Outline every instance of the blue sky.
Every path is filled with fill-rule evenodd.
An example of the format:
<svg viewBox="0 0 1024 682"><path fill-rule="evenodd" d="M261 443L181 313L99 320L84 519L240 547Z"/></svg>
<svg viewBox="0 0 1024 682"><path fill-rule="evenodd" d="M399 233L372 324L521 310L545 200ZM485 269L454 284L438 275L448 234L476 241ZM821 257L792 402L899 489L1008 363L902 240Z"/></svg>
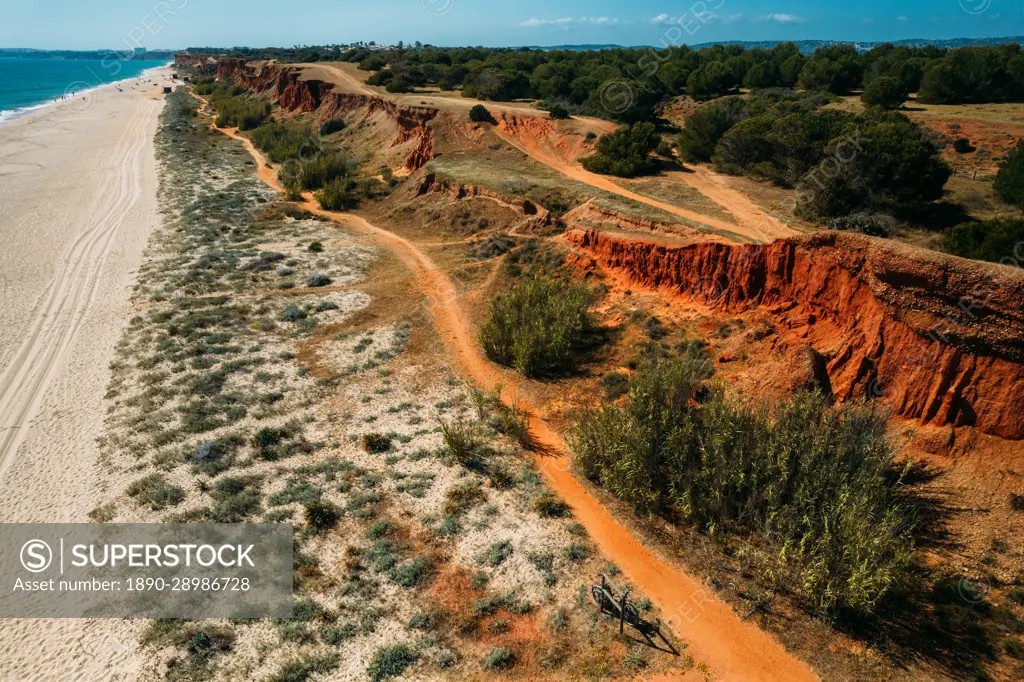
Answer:
<svg viewBox="0 0 1024 682"><path fill-rule="evenodd" d="M200 45L280 45L339 43L361 40L393 43L402 40L448 45L542 45L616 42L625 45L741 40L832 39L855 40L1008 36L1024 34L1024 5L1018 0L861 0L857 2L829 0L634 0L627 2L604 0L382 0L104 0L95 3L76 0L4 0L0 10L0 46L78 49L115 48L140 44L148 48Z"/></svg>

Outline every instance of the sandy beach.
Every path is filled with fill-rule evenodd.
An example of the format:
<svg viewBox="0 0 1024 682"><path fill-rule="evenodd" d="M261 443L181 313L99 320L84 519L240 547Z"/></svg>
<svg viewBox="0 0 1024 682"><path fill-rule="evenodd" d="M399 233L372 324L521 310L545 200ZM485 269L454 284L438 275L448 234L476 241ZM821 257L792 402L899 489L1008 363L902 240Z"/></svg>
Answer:
<svg viewBox="0 0 1024 682"><path fill-rule="evenodd" d="M141 78L145 85L132 90L135 80L102 88L75 100L53 105L0 125L0 298L0 522L84 522L104 493L95 440L101 432L110 363L121 331L130 316L129 295L150 234L159 223L156 197L157 177L153 140L164 97L161 86L169 83L169 68ZM86 680L135 679L135 652L128 625L117 621L57 620L0 621L0 680Z"/></svg>

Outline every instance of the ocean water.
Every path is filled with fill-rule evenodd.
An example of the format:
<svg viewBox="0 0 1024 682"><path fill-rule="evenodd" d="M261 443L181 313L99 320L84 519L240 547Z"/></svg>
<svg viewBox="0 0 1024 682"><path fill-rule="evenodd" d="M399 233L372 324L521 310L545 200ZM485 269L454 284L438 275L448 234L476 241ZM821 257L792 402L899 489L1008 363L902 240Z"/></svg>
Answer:
<svg viewBox="0 0 1024 682"><path fill-rule="evenodd" d="M169 62L141 60L122 61L114 59L102 60L50 59L46 58L30 59L0 58L0 121L17 116L50 103L66 94L81 93L114 82L137 77L147 70L165 65Z"/></svg>

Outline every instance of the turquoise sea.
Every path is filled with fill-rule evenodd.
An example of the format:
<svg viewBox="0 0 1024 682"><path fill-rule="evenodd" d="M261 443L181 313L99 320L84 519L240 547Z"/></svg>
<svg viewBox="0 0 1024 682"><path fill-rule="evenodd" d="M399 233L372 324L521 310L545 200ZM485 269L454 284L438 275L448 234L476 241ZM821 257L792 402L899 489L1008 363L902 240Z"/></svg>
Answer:
<svg viewBox="0 0 1024 682"><path fill-rule="evenodd" d="M30 59L0 58L0 121L13 117L53 102L64 94L81 93L113 82L137 77L145 70L167 65L167 61L124 60L115 59L103 60L51 59L46 58Z"/></svg>

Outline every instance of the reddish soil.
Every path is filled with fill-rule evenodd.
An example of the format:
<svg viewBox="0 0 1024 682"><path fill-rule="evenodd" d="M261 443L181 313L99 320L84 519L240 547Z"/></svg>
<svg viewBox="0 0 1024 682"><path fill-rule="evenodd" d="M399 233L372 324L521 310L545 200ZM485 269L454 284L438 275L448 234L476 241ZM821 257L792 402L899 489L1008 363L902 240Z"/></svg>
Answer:
<svg viewBox="0 0 1024 682"><path fill-rule="evenodd" d="M747 198L729 187L724 180L711 170L703 169L697 173L675 173L672 177L693 187L737 217L737 223L718 219L638 194L620 186L609 177L589 172L575 162L583 152L589 148L581 138L574 140L556 132L552 121L505 115L498 121L496 132L507 142L541 163L570 178L600 189L717 229L742 235L756 242L767 242L773 239L795 235L795 231L763 211Z"/></svg>
<svg viewBox="0 0 1024 682"><path fill-rule="evenodd" d="M397 127L391 146L398 147L414 139L399 175L415 171L434 157L432 131L427 124L439 114L441 108L462 110L476 102L465 98L430 98L430 106L411 105L410 101L429 101L408 96L395 97L378 94L340 67L330 68L330 81L310 78L313 73L323 76L325 67L282 66L275 63L253 63L226 57L218 62L218 77L236 82L251 92L267 94L285 110L304 113L317 112L322 121L341 114L356 114L355 119L368 120L380 111ZM796 232L762 210L748 198L730 187L727 179L708 169L701 169L694 173L674 173L671 177L696 189L736 217L736 224L657 200L625 189L608 177L588 172L576 163L579 157L593 150L593 145L577 132L564 131L542 111L519 107L507 107L488 102L487 107L500 117L495 131L508 143L545 165L568 177L595 187L717 229L738 234L757 242L792 236ZM580 118L583 127L605 133L614 130L614 124Z"/></svg>
<svg viewBox="0 0 1024 682"><path fill-rule="evenodd" d="M953 120L946 118L927 118L921 115L912 115L913 119L921 125L935 132L939 140L946 145L941 150L942 157L953 167L961 171L978 172L979 177L996 173L1001 159L1015 146L1018 140L1024 139L1024 127L1010 123L998 124L966 118ZM959 138L967 138L974 150L963 154L956 152L952 143Z"/></svg>
<svg viewBox="0 0 1024 682"><path fill-rule="evenodd" d="M1024 340L1022 336L1024 277L1014 269L944 256L884 240L833 232L795 238L787 226L764 223L760 210L722 178L708 172L675 176L727 208L741 225L721 221L721 229L761 241L785 237L766 245L732 245L685 226L668 226L619 216L587 203L562 218L571 225L609 224L628 235L573 228L563 239L610 275L618 290L646 288L659 291L675 309L706 311L711 325L715 317L742 316L772 321L779 333L770 340L744 346L742 339L728 340L717 357L725 374L747 372L754 384L770 393L791 389L790 369L805 364L804 378L845 401L871 395L888 403L900 417L926 424L910 446L916 452L935 453L936 463L969 451L984 459L1005 453L1008 470L1015 468L1017 445L1004 439L1024 439ZM698 663L707 663L716 679L814 679L814 673L754 624L741 621L726 603L677 565L652 552L570 473L566 446L549 420L557 418L557 405L535 401L530 430L539 445L541 470L549 486L567 500L600 549L657 605ZM434 322L457 369L482 386L504 385L503 401L521 403L526 391L515 378L484 359L455 284L416 243L354 215L322 211L308 194L302 207L364 234L396 255L429 299ZM342 92L279 73L270 79L250 74L253 84L300 111L315 111L324 118L340 111L378 119L398 151L421 150L417 159L428 157L433 133L473 134L448 113L408 106L377 94ZM606 177L587 173L575 161L591 148L582 137L545 118L506 113L496 130L508 143L569 177L715 228L714 218L626 191ZM471 185L447 185L426 177L417 193L444 193L457 200L476 196L521 213L525 222L512 232L529 231L531 221L550 223L551 217L538 206ZM244 142L266 183L280 190L275 174L250 141L232 131L223 131ZM747 364L742 356L751 349L770 346L772 355ZM408 170L419 167L410 152Z"/></svg>
<svg viewBox="0 0 1024 682"><path fill-rule="evenodd" d="M768 682L783 679L794 681L819 679L807 664L791 656L774 638L751 622L741 621L731 608L698 580L643 545L631 531L622 525L569 471L570 460L565 442L536 410L530 416L531 435L537 447L541 472L547 484L571 505L575 518L584 526L601 551L619 567L628 580L645 593L659 609L669 630L686 639L689 656L706 665L723 679L737 679ZM415 244L356 215L323 211L308 194L302 207L360 233L371 235L407 266L430 303L435 325L458 369L486 389L503 384L502 400L535 410L522 402L522 394L514 378L484 358L464 313L454 285ZM233 130L223 132L242 142L262 170L268 162L250 142ZM277 179L267 183L280 190Z"/></svg>
<svg viewBox="0 0 1024 682"><path fill-rule="evenodd" d="M778 241L766 246L709 244L678 246L652 243L589 230L572 230L566 234L567 241L590 254L604 267L623 272L630 280L700 302L718 310L739 311L761 306L785 329L792 345L809 344L826 362L828 389L841 400L870 396L881 397L900 415L937 425L975 426L983 432L1014 439L1024 438L1024 339L1021 335L1024 276L1012 269L925 252L891 242L849 234L829 233Z"/></svg>

